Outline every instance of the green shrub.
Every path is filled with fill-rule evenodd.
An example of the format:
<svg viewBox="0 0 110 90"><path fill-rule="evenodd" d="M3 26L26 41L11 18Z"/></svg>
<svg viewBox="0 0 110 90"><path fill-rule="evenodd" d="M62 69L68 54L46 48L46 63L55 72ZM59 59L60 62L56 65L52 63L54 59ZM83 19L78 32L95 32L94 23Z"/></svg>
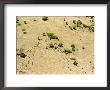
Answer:
<svg viewBox="0 0 110 90"><path fill-rule="evenodd" d="M47 33L47 34L51 41L51 39L57 39L59 38L55 35L53 34L55 33Z"/></svg>
<svg viewBox="0 0 110 90"><path fill-rule="evenodd" d="M65 54L73 53L72 52L70 49L66 48L64 50Z"/></svg>
<svg viewBox="0 0 110 90"><path fill-rule="evenodd" d="M42 19L43 21L47 21L48 19L48 17L47 16L43 16Z"/></svg>

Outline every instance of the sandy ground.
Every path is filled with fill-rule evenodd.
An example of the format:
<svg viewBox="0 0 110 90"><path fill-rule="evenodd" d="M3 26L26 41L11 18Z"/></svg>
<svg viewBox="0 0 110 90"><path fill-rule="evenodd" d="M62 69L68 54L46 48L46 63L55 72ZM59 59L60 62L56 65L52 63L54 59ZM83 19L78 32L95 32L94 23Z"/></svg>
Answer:
<svg viewBox="0 0 110 90"><path fill-rule="evenodd" d="M16 58L16 70L17 74L94 74L94 17L84 16L80 17L76 16L66 17L67 16L59 17L52 17L50 16L46 17L38 16L40 17L32 16L17 16L16 19L16 29L17 37Z"/></svg>

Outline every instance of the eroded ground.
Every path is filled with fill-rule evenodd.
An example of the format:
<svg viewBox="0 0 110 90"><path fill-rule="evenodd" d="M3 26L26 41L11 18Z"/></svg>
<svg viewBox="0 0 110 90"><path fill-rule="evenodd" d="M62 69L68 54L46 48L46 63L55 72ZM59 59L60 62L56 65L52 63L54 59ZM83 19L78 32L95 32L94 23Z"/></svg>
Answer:
<svg viewBox="0 0 110 90"><path fill-rule="evenodd" d="M80 17L76 16L66 17L67 16L59 17L50 17L43 16L45 17L39 16L40 17L32 16L33 17L27 16L19 16L17 17L16 18L17 39L16 56L16 68L17 74L94 74L94 17L92 16L84 16Z"/></svg>

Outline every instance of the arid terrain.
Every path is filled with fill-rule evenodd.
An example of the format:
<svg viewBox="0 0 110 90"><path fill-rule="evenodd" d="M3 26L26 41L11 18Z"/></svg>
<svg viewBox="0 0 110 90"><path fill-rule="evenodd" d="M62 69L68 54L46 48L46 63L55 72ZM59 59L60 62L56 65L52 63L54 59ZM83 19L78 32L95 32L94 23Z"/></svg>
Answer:
<svg viewBox="0 0 110 90"><path fill-rule="evenodd" d="M94 28L95 21L95 17L93 16L45 16L17 16L16 19L16 67L16 73L19 74L94 74L94 38L95 26Z"/></svg>

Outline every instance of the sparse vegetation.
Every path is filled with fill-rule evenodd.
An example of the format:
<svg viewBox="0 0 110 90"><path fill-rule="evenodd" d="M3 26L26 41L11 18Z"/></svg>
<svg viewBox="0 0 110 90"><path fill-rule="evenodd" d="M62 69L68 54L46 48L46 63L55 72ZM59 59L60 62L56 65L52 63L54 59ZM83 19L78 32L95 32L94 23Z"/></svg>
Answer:
<svg viewBox="0 0 110 90"><path fill-rule="evenodd" d="M26 73L47 74L59 73L64 74L64 73L69 74L79 74L88 70L85 69L89 68L91 69L91 66L93 66L94 62L93 63L94 58L93 53L93 39L94 34L91 32L94 32L94 17L92 16L88 16L89 18L80 16L64 17L49 17L45 16L35 17L28 18L23 16L22 18L21 16L16 18L16 26L21 26L16 28L18 29L16 30L17 34L17 48L16 53L17 59L16 57L17 63L17 73L20 73L20 71L25 71ZM88 57L90 57L88 62L88 58L82 56L86 55ZM36 67L37 65L38 69L34 68L30 69L32 67ZM87 69L90 70L86 73L91 73L94 69L91 72L91 70ZM56 69L61 68L60 71ZM86 67L85 65L90 65ZM51 65L53 66L48 66ZM84 60L84 64L83 62Z"/></svg>

